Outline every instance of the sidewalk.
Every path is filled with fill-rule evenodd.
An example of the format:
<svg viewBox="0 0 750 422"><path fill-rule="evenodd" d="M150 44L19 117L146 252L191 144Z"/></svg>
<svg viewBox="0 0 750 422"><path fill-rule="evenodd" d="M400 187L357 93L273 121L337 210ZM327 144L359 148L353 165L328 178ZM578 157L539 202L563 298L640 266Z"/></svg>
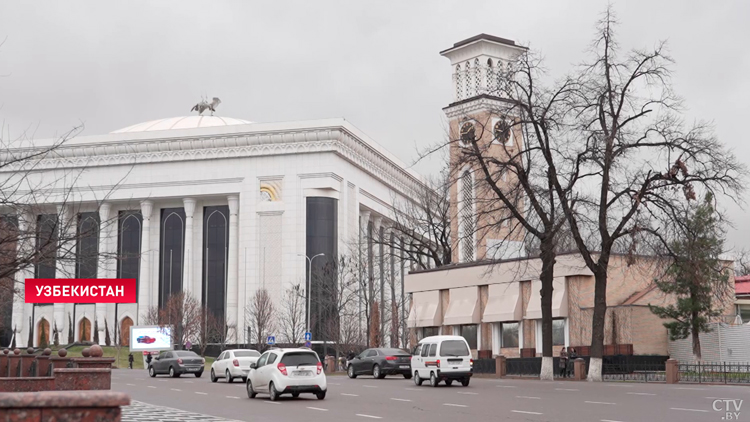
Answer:
<svg viewBox="0 0 750 422"><path fill-rule="evenodd" d="M189 412L172 408L153 405L133 400L129 406L122 407L122 422L191 422L195 421L208 422L237 422L231 420L202 414Z"/></svg>

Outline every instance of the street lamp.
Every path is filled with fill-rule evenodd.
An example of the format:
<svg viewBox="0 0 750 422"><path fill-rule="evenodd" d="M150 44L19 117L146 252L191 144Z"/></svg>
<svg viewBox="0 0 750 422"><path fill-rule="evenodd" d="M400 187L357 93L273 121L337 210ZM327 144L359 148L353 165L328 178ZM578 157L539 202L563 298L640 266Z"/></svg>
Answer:
<svg viewBox="0 0 750 422"><path fill-rule="evenodd" d="M307 259L308 263L308 284L306 288L307 304L306 332L310 332L310 314L311 306L310 304L311 296L310 292L312 284L311 272L312 270L312 263L315 258L321 256L325 256L324 252L316 255L311 258L305 255L301 254L296 254L299 256L303 256Z"/></svg>

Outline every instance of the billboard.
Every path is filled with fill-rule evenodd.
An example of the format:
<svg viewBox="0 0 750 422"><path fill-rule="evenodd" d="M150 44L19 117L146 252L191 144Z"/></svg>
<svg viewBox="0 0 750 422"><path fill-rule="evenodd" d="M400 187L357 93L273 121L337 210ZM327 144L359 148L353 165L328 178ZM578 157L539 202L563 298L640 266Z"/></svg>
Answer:
<svg viewBox="0 0 750 422"><path fill-rule="evenodd" d="M130 352L141 351L150 351L169 350L173 349L172 342L172 326L130 326Z"/></svg>

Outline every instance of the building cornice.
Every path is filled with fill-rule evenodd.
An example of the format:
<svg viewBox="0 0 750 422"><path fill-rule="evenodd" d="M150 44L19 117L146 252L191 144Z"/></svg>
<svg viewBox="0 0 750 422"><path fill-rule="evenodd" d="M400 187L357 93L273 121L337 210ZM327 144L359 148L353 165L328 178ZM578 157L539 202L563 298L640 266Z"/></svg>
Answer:
<svg viewBox="0 0 750 422"><path fill-rule="evenodd" d="M512 105L512 101L502 98L486 94L483 94L453 103L442 109L448 118L462 117L480 111L506 109Z"/></svg>

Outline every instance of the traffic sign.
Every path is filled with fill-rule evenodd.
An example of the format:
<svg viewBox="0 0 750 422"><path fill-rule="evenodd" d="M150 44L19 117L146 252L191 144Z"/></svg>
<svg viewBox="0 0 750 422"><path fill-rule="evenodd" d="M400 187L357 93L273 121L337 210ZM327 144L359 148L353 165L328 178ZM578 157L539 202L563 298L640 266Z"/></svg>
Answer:
<svg viewBox="0 0 750 422"><path fill-rule="evenodd" d="M310 341L306 341L305 343L305 347L308 348L312 347L311 346L311 342Z"/></svg>
<svg viewBox="0 0 750 422"><path fill-rule="evenodd" d="M310 332L305 332L304 336L304 340L307 341L311 341L312 339L312 333Z"/></svg>
<svg viewBox="0 0 750 422"><path fill-rule="evenodd" d="M275 343L275 336L272 335L267 337L267 344L270 345L274 345Z"/></svg>

